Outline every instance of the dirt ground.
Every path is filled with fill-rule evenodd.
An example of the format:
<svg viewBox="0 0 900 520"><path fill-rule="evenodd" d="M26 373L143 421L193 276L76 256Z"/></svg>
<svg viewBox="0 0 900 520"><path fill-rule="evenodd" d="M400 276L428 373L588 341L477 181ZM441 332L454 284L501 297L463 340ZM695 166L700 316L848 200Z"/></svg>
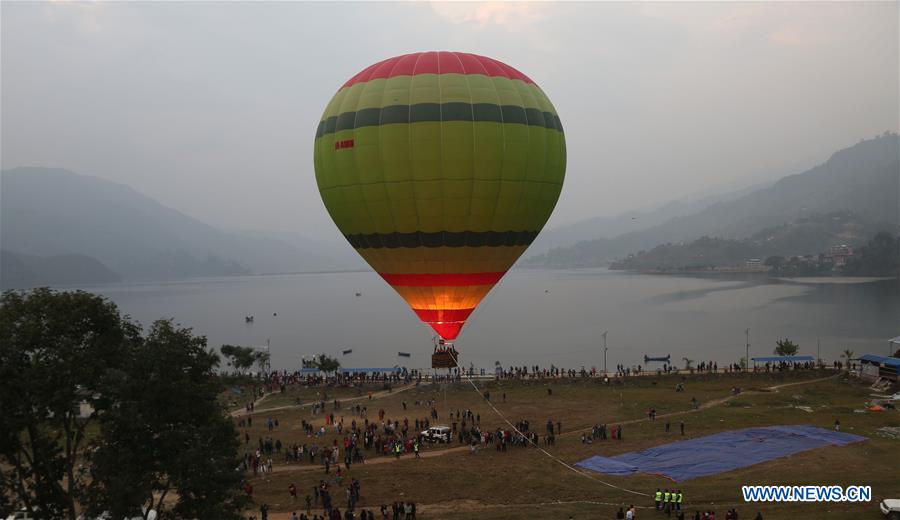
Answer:
<svg viewBox="0 0 900 520"><path fill-rule="evenodd" d="M402 500L417 503L418 518L614 518L619 505L636 504L641 518L657 516L647 495L658 488L677 487L684 493L686 518L696 510L712 509L723 519L726 510L735 506L743 518L753 518L758 510L767 518L880 518L877 504L882 498L900 497L900 477L896 470L900 441L877 435L879 427L900 425L900 411L858 413L872 393L866 385L825 370L766 374L711 374L648 376L627 379L624 384L606 385L595 379L530 380L477 382L480 392L489 392L498 416L468 382L412 385L383 392L378 386L358 392L352 389L328 390L330 400L337 396L344 404L334 415L348 426L352 419L363 422L350 408L358 404L366 407L371 421L382 408L386 419L413 420L428 416L427 400L435 400L439 418L431 424L449 424L448 413L468 409L480 416L482 430L505 426L504 417L513 422L526 418L541 435L548 419L562 423L562 435L545 452L533 447L513 447L503 454L489 447L474 454L457 444L424 448L421 459L369 456L364 464L354 465L346 472L345 484L352 477L361 482L361 499L357 508L378 511L380 505ZM744 427L795 424L809 424L831 429L837 418L845 431L868 437L866 441L841 447L820 448L733 471L676 484L662 477L644 474L616 477L571 468L572 464L593 455L611 456L676 441ZM271 394L257 404L252 427L238 428L252 437L247 449L255 449L258 438L280 439L283 444L325 442L344 437L329 429L325 438L307 438L300 426L301 418L322 426L324 415L313 416L308 403L321 398L325 389L291 388L284 394ZM321 466L306 463L286 464L276 455L274 473L251 479L256 504L268 503L272 520L289 519L291 511L304 512L306 496L321 479L333 478ZM788 503L745 504L739 490L745 484L802 484L872 485L872 503ZM581 443L581 432L598 423L623 426L624 439ZM332 484L335 505L343 511L345 503L343 490ZM293 482L300 498L293 504L286 489ZM266 427L267 418L278 419L279 426L270 433ZM656 421L646 417L649 408L657 409ZM680 421L685 422L685 436L678 435ZM675 386L683 380L685 392L675 392ZM665 421L671 421L671 432L665 433ZM692 407L691 398L700 402L699 410ZM734 386L743 391L733 396Z"/></svg>

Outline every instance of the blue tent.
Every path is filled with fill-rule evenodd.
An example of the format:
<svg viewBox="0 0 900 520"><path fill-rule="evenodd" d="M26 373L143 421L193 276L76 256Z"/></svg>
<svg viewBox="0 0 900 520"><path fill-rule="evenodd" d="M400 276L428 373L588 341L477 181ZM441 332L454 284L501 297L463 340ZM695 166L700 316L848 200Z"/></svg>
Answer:
<svg viewBox="0 0 900 520"><path fill-rule="evenodd" d="M881 356L869 354L859 357L860 364L876 366L878 370L877 376L891 380L896 381L900 378L900 358Z"/></svg>
<svg viewBox="0 0 900 520"><path fill-rule="evenodd" d="M900 358L881 356L869 354L860 357L859 360L864 363L873 364L886 367L892 367L896 369L900 368Z"/></svg>

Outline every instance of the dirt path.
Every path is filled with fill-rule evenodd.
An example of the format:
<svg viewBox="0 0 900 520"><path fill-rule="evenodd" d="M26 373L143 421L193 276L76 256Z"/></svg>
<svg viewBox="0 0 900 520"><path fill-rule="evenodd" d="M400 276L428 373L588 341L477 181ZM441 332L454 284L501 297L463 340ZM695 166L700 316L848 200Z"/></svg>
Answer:
<svg viewBox="0 0 900 520"><path fill-rule="evenodd" d="M825 377L814 379L781 384L767 387L757 390L751 390L714 399L701 403L697 409L684 410L657 415L656 418L664 418L680 416L694 413L721 405L739 397L769 393L776 393L783 388L820 382L835 378L840 373ZM638 418L626 421L622 421L615 423L620 425L633 424L651 420L647 417ZM589 431L594 427L590 426L585 428L569 431L558 436L565 436Z"/></svg>
<svg viewBox="0 0 900 520"><path fill-rule="evenodd" d="M254 410L248 413L245 409L239 409L231 412L231 417L238 417L250 415L255 415L283 410L301 408L305 406L310 406L322 400L311 401L298 404L286 405L260 409L256 408L258 404L264 401L267 397L277 394L278 392L265 393L261 398L254 402ZM399 388L388 390L383 390L372 394L371 399L375 399L396 394L417 387L413 383ZM361 400L369 400L369 394L365 395L339 399L341 402Z"/></svg>

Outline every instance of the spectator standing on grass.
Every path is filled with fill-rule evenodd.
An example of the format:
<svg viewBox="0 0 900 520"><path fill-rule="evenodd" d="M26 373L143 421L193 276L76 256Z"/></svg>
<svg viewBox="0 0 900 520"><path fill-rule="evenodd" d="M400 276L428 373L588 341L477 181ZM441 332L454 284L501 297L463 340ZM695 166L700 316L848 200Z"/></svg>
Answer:
<svg viewBox="0 0 900 520"><path fill-rule="evenodd" d="M624 508L622 507L620 507L616 514L616 519L619 520L624 520L625 516Z"/></svg>

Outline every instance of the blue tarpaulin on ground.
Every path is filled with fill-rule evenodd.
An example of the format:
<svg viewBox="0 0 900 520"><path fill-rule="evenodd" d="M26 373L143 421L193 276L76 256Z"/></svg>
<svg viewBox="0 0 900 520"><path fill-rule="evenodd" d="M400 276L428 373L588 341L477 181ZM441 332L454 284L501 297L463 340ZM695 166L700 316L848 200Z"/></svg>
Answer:
<svg viewBox="0 0 900 520"><path fill-rule="evenodd" d="M576 466L611 475L627 475L639 472L660 475L675 481L682 481L694 478L721 473L828 445L844 445L865 440L862 436L828 430L808 425L796 425L741 429L659 446L638 452L631 452L609 458L597 456L578 462Z"/></svg>

